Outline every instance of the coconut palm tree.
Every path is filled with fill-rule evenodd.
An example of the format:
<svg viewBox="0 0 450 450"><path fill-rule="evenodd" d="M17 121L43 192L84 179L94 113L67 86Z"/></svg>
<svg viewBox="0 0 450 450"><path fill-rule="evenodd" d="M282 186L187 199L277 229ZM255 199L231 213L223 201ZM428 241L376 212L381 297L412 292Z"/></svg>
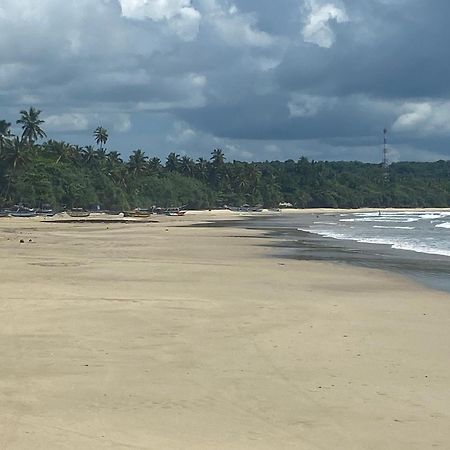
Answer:
<svg viewBox="0 0 450 450"><path fill-rule="evenodd" d="M108 157L107 151L105 149L101 148L99 149L97 149L96 152L97 159L101 161L105 161Z"/></svg>
<svg viewBox="0 0 450 450"><path fill-rule="evenodd" d="M210 158L212 165L216 168L223 166L223 165L225 161L225 157L224 152L220 149L214 149L212 153L211 154L211 158Z"/></svg>
<svg viewBox="0 0 450 450"><path fill-rule="evenodd" d="M115 151L112 151L106 154L105 166L107 171L107 175L111 177L114 181L119 178L120 171L123 167L123 161L121 157L119 152Z"/></svg>
<svg viewBox="0 0 450 450"><path fill-rule="evenodd" d="M82 158L83 162L87 165L91 164L95 162L97 158L97 153L95 149L90 145L89 146L85 146L82 151Z"/></svg>
<svg viewBox="0 0 450 450"><path fill-rule="evenodd" d="M261 171L259 167L254 163L251 163L247 168L247 176L249 183L252 188L252 193L254 194L257 190L261 176Z"/></svg>
<svg viewBox="0 0 450 450"><path fill-rule="evenodd" d="M55 164L56 166L62 161L68 161L74 158L76 150L72 145L63 141L60 142L52 140L50 140L45 144L45 149L51 153L56 157Z"/></svg>
<svg viewBox="0 0 450 450"><path fill-rule="evenodd" d="M100 145L101 150L106 143L108 139L108 132L104 127L100 126L95 129L95 130L93 134L95 138L97 145Z"/></svg>
<svg viewBox="0 0 450 450"><path fill-rule="evenodd" d="M109 163L116 165L123 163L123 161L119 152L115 151L112 151L107 154L107 159Z"/></svg>
<svg viewBox="0 0 450 450"><path fill-rule="evenodd" d="M22 125L23 132L22 133L22 140L28 143L30 147L40 138L43 138L47 136L45 132L40 126L46 121L39 119L42 110L35 109L34 107L30 107L28 111L24 110L20 111L21 118L16 121L16 123Z"/></svg>
<svg viewBox="0 0 450 450"><path fill-rule="evenodd" d="M193 176L194 171L195 167L195 163L194 163L193 159L187 156L183 156L181 159L180 164L180 172L184 175L189 177Z"/></svg>
<svg viewBox="0 0 450 450"><path fill-rule="evenodd" d="M210 158L212 170L210 174L211 180L217 188L222 184L222 180L226 177L225 168L225 159L224 152L220 149L214 149L212 153Z"/></svg>
<svg viewBox="0 0 450 450"><path fill-rule="evenodd" d="M205 159L201 157L199 157L196 162L196 168L195 170L197 178L198 178L203 181L207 180L209 172L209 162Z"/></svg>
<svg viewBox="0 0 450 450"><path fill-rule="evenodd" d="M3 158L6 162L8 169L8 183L6 189L6 198L8 198L12 181L15 177L17 169L24 164L30 159L30 153L29 149L25 146L23 141L17 137L14 137L14 139L6 143Z"/></svg>
<svg viewBox="0 0 450 450"><path fill-rule="evenodd" d="M167 171L173 172L178 170L180 162L179 155L173 152L171 152L167 157L165 167Z"/></svg>
<svg viewBox="0 0 450 450"><path fill-rule="evenodd" d="M12 141L8 142L7 146L5 147L6 151L5 159L12 172L15 172L19 166L23 165L30 157L30 153L21 140L16 136Z"/></svg>
<svg viewBox="0 0 450 450"><path fill-rule="evenodd" d="M129 158L128 165L130 172L136 175L143 172L147 167L147 162L148 158L142 150L138 149L138 150L133 151Z"/></svg>
<svg viewBox="0 0 450 450"><path fill-rule="evenodd" d="M0 156L2 155L4 146L5 146L7 139L11 136L10 129L11 123L7 122L4 120L0 120Z"/></svg>
<svg viewBox="0 0 450 450"><path fill-rule="evenodd" d="M159 158L157 157L152 157L148 162L148 166L151 173L154 174L159 173L161 169L161 162Z"/></svg>

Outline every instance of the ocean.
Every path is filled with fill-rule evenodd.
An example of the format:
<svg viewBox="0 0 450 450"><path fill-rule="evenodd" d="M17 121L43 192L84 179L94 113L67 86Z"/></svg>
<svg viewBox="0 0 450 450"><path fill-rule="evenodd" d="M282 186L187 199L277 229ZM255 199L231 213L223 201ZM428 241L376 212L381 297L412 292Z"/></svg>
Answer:
<svg viewBox="0 0 450 450"><path fill-rule="evenodd" d="M387 245L394 249L413 251L419 253L442 255L450 257L450 211L416 212L403 211L399 212L367 212L347 213L330 216L325 216L325 220L317 220L308 226L300 229L308 232L335 239L356 241L362 243Z"/></svg>
<svg viewBox="0 0 450 450"><path fill-rule="evenodd" d="M349 212L343 213L335 212L315 214L280 214L274 217L251 220L251 227L266 229L278 237L277 242L284 256L307 260L318 260L353 264L387 270L392 270L410 277L430 287L450 292L450 211L382 211L370 212Z"/></svg>

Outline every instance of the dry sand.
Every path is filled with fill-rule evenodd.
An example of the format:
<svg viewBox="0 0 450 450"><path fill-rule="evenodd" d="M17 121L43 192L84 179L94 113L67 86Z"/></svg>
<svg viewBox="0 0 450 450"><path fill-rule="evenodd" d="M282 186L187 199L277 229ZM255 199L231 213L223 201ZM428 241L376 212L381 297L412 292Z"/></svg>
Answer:
<svg viewBox="0 0 450 450"><path fill-rule="evenodd" d="M296 261L267 256L274 253L256 231L227 228L194 228L178 227L209 215L163 218L160 224L50 224L31 219L0 219L0 315L0 449L9 449L354 449L450 449L450 295L428 290L405 279L382 272L331 264Z"/></svg>

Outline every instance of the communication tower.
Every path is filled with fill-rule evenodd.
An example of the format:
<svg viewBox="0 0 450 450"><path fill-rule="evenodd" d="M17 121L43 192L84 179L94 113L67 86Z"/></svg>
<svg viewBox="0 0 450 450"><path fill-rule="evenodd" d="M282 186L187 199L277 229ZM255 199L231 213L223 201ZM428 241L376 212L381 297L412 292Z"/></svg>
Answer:
<svg viewBox="0 0 450 450"><path fill-rule="evenodd" d="M383 173L383 177L386 182L389 180L389 166L388 155L387 138L388 132L386 128L384 128L383 133L383 154L382 163Z"/></svg>
<svg viewBox="0 0 450 450"><path fill-rule="evenodd" d="M382 163L383 167L387 170L389 165L388 158L387 140L387 136L388 132L386 128L384 128L383 133L384 138L383 153L383 159Z"/></svg>

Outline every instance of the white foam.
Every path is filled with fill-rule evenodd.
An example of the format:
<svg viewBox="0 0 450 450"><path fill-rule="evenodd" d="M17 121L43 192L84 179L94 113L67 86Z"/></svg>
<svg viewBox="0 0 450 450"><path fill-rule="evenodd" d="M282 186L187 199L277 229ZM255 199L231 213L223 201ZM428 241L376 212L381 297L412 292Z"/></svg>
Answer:
<svg viewBox="0 0 450 450"><path fill-rule="evenodd" d="M436 228L441 228L450 229L450 222L445 222L440 224L439 224L434 227Z"/></svg>
<svg viewBox="0 0 450 450"><path fill-rule="evenodd" d="M334 232L326 230L306 230L302 229L301 231L311 232L322 236L339 240L350 240L362 243L384 245L388 245L393 249L413 251L417 253L422 253L446 256L450 256L450 250L439 248L416 241L408 241L403 239L387 238L364 238L356 236L351 236L347 234Z"/></svg>
<svg viewBox="0 0 450 450"><path fill-rule="evenodd" d="M448 217L450 214L450 212L442 211L440 212L436 212L432 213L424 214L419 217L422 219L440 219Z"/></svg>
<svg viewBox="0 0 450 450"><path fill-rule="evenodd" d="M396 249L412 251L419 253L433 254L435 255L450 256L450 251L438 248L422 245L412 244L404 242L396 244L392 244L391 248Z"/></svg>
<svg viewBox="0 0 450 450"><path fill-rule="evenodd" d="M421 253L450 256L450 244L446 238L447 232L441 229L450 229L450 211L429 210L409 211L376 211L363 213L359 212L348 214L340 214L338 224L325 221L318 221L302 231L310 232L333 239L356 241L362 243L387 245L394 249L405 250Z"/></svg>
<svg viewBox="0 0 450 450"><path fill-rule="evenodd" d="M340 222L378 222L399 223L408 223L420 221L418 217L396 216L397 217L379 216L374 217L355 218L349 219L340 219Z"/></svg>
<svg viewBox="0 0 450 450"><path fill-rule="evenodd" d="M415 228L416 227L404 226L388 226L374 225L373 228L384 229L397 229L410 230L414 230Z"/></svg>
<svg viewBox="0 0 450 450"><path fill-rule="evenodd" d="M369 217L378 216L379 214L379 212L372 212L370 213L354 213L355 216ZM344 214L347 215L349 214Z"/></svg>
<svg viewBox="0 0 450 450"><path fill-rule="evenodd" d="M329 225L333 226L338 225L337 223L333 222L314 222L315 226L316 224L321 225Z"/></svg>
<svg viewBox="0 0 450 450"><path fill-rule="evenodd" d="M421 219L426 220L435 219L439 219L443 217L442 214L436 213L434 214L424 214L420 216Z"/></svg>

